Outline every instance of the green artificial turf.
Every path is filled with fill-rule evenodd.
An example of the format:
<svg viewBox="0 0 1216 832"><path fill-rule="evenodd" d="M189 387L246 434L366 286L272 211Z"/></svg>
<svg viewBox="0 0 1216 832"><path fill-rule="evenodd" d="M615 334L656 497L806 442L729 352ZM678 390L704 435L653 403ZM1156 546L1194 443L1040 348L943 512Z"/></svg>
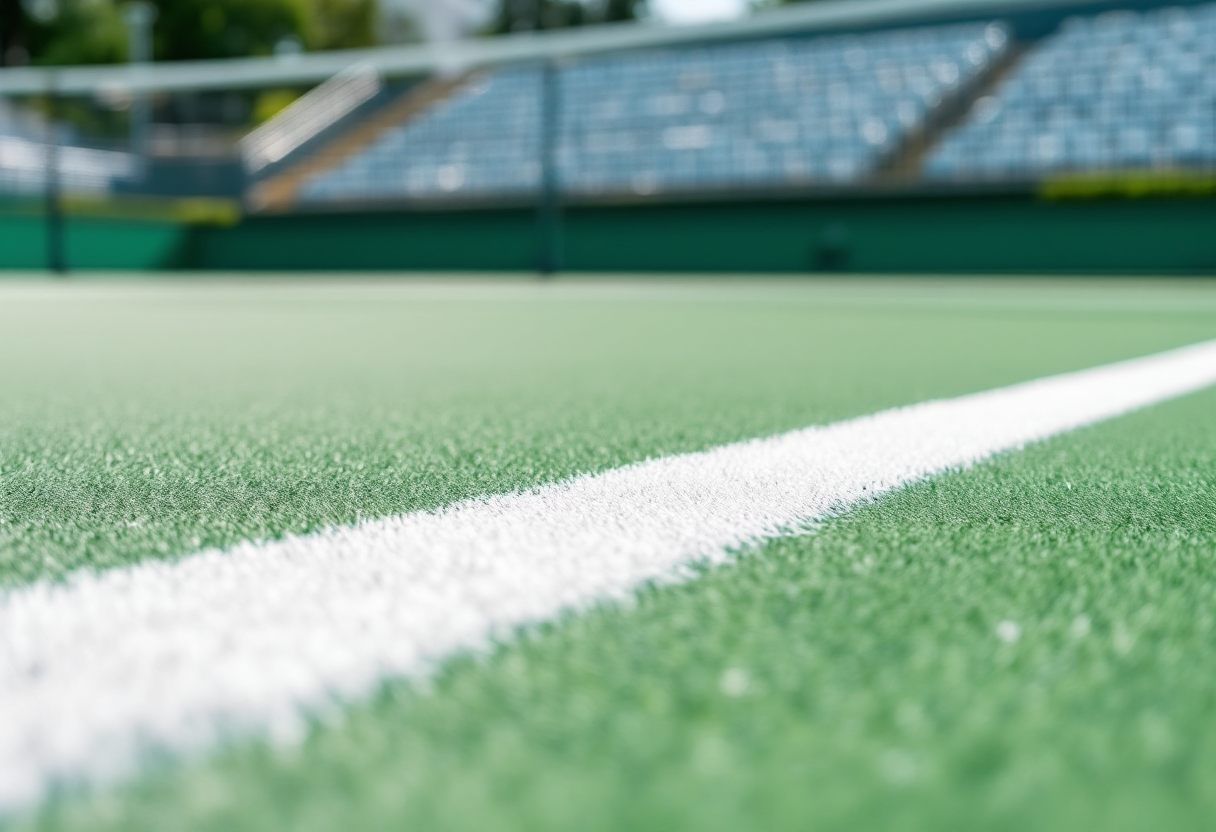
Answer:
<svg viewBox="0 0 1216 832"><path fill-rule="evenodd" d="M0 587L97 568L446 504L462 498L506 491L642 459L802 427L939 396L951 396L1216 337L1216 287L1143 284L927 283L908 281L821 286L675 285L651 291L643 287L471 287L439 296L423 287L86 284L57 290L22 287L0 292Z"/></svg>
<svg viewBox="0 0 1216 832"><path fill-rule="evenodd" d="M92 796L66 795L12 826L45 829L553 830L680 829L1208 829L1216 810L1216 449L1216 392L1206 392L1072 434L966 471L902 490L803 537L777 541L687 585L647 590L631 608L612 607L537 629L486 657L457 658L425 684L395 683L290 749L250 741L203 760L162 766L139 782ZM1030 305L827 303L813 292L727 303L692 299L516 302L397 300L252 304L219 291L207 303L120 299L101 309L46 302L15 336L13 305L0 305L2 576L11 585L85 565L103 566L232 541L427 506L621 463L1110 361L1216 336L1213 311L1031 309ZM7 349L49 329L44 351L22 362Z"/></svg>
<svg viewBox="0 0 1216 832"><path fill-rule="evenodd" d="M425 688L395 683L334 726L319 725L301 748L276 750L253 744L100 798L60 802L29 826L40 829L551 830L582 829L1207 830L1216 811L1216 449L1216 393L1208 392L1074 434L965 472L917 485L830 524L817 535L780 541L685 586L646 591L635 608L605 610L543 628L488 659L458 659ZM1015 622L1021 637L1009 644L1000 638L1003 622Z"/></svg>

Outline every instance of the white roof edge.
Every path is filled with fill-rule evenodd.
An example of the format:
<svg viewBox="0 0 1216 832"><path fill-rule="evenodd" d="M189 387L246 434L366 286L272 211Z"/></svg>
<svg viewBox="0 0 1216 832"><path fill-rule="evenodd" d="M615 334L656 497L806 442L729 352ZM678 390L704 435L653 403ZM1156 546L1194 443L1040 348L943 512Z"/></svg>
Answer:
<svg viewBox="0 0 1216 832"><path fill-rule="evenodd" d="M1041 8L1097 4L1104 0L824 0L763 11L739 20L687 26L673 26L648 22L613 24L585 28L472 39L457 42L312 53L298 56L173 62L155 64L83 66L59 68L12 68L0 70L0 95L40 94L53 86L61 94L89 94L109 88L130 90L173 91L270 87L319 83L356 63L367 63L386 75L406 76L471 69L488 65L568 58L601 53L730 39L908 22L948 15L998 15Z"/></svg>

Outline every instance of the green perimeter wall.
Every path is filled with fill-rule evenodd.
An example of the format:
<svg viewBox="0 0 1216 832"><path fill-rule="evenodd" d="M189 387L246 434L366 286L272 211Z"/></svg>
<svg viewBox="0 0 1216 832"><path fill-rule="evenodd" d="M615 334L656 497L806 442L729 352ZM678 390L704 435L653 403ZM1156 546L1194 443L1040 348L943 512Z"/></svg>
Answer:
<svg viewBox="0 0 1216 832"><path fill-rule="evenodd" d="M70 267L81 269L147 270L180 267L188 264L185 255L193 237L200 229L166 221L69 217L64 225L65 257ZM47 263L47 231L45 219L35 214L0 215L0 269L42 269Z"/></svg>
<svg viewBox="0 0 1216 832"><path fill-rule="evenodd" d="M1048 201L1029 196L1003 196L804 199L568 206L563 223L563 263L571 271L769 272L899 272L1216 273L1216 198L1119 198ZM529 270L536 264L537 237L534 213L525 207L440 211L376 211L248 217L235 226L184 226L166 222L69 217L66 236L69 266L80 269L337 270ZM45 263L45 232L37 217L0 217L0 268L37 268Z"/></svg>

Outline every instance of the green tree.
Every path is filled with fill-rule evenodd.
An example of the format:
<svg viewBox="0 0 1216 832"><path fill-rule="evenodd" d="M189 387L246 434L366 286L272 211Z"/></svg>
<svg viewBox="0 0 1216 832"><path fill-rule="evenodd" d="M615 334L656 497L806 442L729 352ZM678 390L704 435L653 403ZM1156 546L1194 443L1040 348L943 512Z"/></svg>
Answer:
<svg viewBox="0 0 1216 832"><path fill-rule="evenodd" d="M376 0L155 0L161 14L156 27L157 58L163 60L257 56L271 54L281 44L294 41L308 51L371 46L375 43Z"/></svg>
<svg viewBox="0 0 1216 832"><path fill-rule="evenodd" d="M310 50L345 49L371 46L377 43L378 10L376 0L297 0L303 7L307 23L304 44Z"/></svg>
<svg viewBox="0 0 1216 832"><path fill-rule="evenodd" d="M32 63L50 65L124 62L127 56L126 28L118 8L107 0L24 0L19 5L24 18L19 23L23 38L23 47Z"/></svg>
<svg viewBox="0 0 1216 832"><path fill-rule="evenodd" d="M304 7L294 0L155 0L159 15L154 27L154 53L157 60L177 60L242 57L272 54L277 45L289 38L304 44L307 25Z"/></svg>
<svg viewBox="0 0 1216 832"><path fill-rule="evenodd" d="M257 56L272 54L279 45L293 42L307 50L367 47L375 43L376 0L152 0L159 13L154 28L154 57L160 61ZM35 64L58 65L120 62L127 60L127 33L122 14L122 3L112 0L0 0L6 30L19 34L19 40L8 39L4 47L19 46Z"/></svg>

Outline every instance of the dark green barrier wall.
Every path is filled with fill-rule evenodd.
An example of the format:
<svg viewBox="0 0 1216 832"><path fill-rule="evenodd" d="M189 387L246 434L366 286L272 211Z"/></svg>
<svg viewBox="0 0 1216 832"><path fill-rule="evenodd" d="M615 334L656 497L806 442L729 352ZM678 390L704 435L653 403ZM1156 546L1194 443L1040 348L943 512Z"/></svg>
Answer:
<svg viewBox="0 0 1216 832"><path fill-rule="evenodd" d="M566 209L563 236L564 267L576 271L774 272L849 271L878 272L975 272L1216 273L1216 199L1124 199L1048 202L1029 197L1000 197L906 198L577 206ZM237 228L205 230L196 249L198 267L223 269L408 269L527 270L535 264L536 233L533 215L528 209L419 213L363 213L249 218Z"/></svg>
<svg viewBox="0 0 1216 832"><path fill-rule="evenodd" d="M477 210L471 211L304 214L270 217L249 217L236 227L200 229L193 252L195 264L202 269L333 270L385 269L404 270L529 270L534 264L535 223L530 210Z"/></svg>
<svg viewBox="0 0 1216 832"><path fill-rule="evenodd" d="M585 206L568 207L564 218L564 268L579 271L762 272L803 273L821 271L904 272L1216 273L1216 198L1044 201L1028 196L954 197L781 200ZM188 227L168 222L68 218L68 260L72 268L254 270L528 270L535 265L536 227L532 211L521 208L417 212L405 211L248 217L237 225ZM36 217L0 217L0 268L38 268L46 262L43 226Z"/></svg>
<svg viewBox="0 0 1216 832"><path fill-rule="evenodd" d="M188 256L191 239L198 230L177 223L143 220L70 217L64 222L64 240L65 256L69 267L83 269L149 270L177 268L190 265ZM48 256L45 219L35 215L0 215L0 269L40 269L46 266Z"/></svg>
<svg viewBox="0 0 1216 832"><path fill-rule="evenodd" d="M44 267L47 261L46 227L44 222L36 216L0 216L0 268L13 269L36 269Z"/></svg>
<svg viewBox="0 0 1216 832"><path fill-rule="evenodd" d="M568 223L568 265L574 269L667 269L703 271L1022 272L1216 272L1216 201L1039 202L1032 199L991 198L987 199L904 199L650 207L630 211L597 209L573 214Z"/></svg>

